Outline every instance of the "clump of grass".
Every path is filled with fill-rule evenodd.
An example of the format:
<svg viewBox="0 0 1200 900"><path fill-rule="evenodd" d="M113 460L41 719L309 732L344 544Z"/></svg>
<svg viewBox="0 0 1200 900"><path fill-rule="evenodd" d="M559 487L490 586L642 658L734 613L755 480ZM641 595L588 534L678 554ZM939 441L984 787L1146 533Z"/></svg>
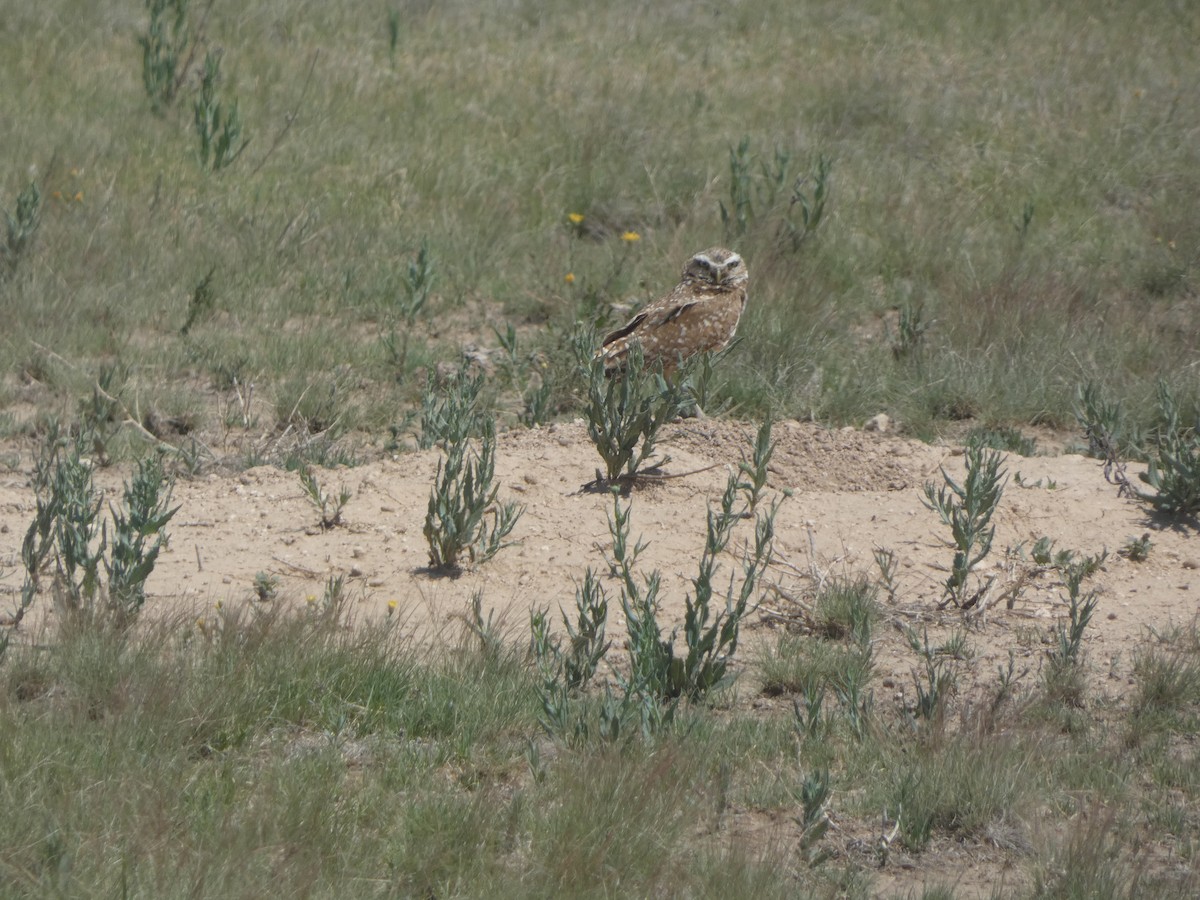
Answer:
<svg viewBox="0 0 1200 900"><path fill-rule="evenodd" d="M967 446L964 453L968 473L961 486L943 470L944 487L927 481L924 488L926 506L936 511L943 522L951 528L955 550L950 575L945 584L945 598L941 607L951 603L958 608L968 608L976 601L978 594L969 597L969 577L972 571L990 552L995 530L991 520L998 506L1006 480L1005 472L1000 468L1002 457L998 451L985 449L979 446Z"/></svg>
<svg viewBox="0 0 1200 900"><path fill-rule="evenodd" d="M484 419L479 451L475 451L466 438L448 444L445 457L439 461L434 485L431 490L423 532L429 547L430 568L436 572L453 573L461 571L461 562L465 557L472 565L486 561L507 545L505 541L522 514L523 508L514 502L497 503L499 486L494 483L495 437L493 420Z"/></svg>
<svg viewBox="0 0 1200 900"><path fill-rule="evenodd" d="M1025 774L1033 748L1025 745L1016 737L978 741L971 735L959 735L945 743L905 742L887 752L884 767L888 774L878 789L877 803L895 814L903 843L912 850L920 850L927 846L935 831L943 831L969 838L980 839L996 826L1004 824L1036 788L1035 782ZM1028 842L1016 828L1011 840L1020 847Z"/></svg>
<svg viewBox="0 0 1200 900"><path fill-rule="evenodd" d="M818 591L813 604L813 619L817 633L835 640L848 639L862 647L869 646L874 624L879 615L877 587L866 576L841 578L833 577Z"/></svg>
<svg viewBox="0 0 1200 900"><path fill-rule="evenodd" d="M719 209L727 240L744 236L757 221L775 218L776 237L790 245L795 252L811 234L815 232L824 217L829 195L832 161L823 155L819 157L811 175L796 174L790 151L776 146L772 160L759 159L751 149L751 140L744 135L736 147L729 147L730 188L730 206L719 200ZM812 191L806 189L811 178Z"/></svg>
<svg viewBox="0 0 1200 900"><path fill-rule="evenodd" d="M194 123L199 145L199 156L202 167L217 172L233 164L249 144L249 139L242 139L242 125L237 98L223 107L222 102L217 96L217 85L220 74L221 52L209 51L205 56L199 94L193 105Z"/></svg>
<svg viewBox="0 0 1200 900"><path fill-rule="evenodd" d="M994 425L990 426L977 426L968 433L964 441L967 446L974 446L1008 452L1027 457L1033 456L1036 451L1036 440L1025 436L1019 429L1005 425Z"/></svg>

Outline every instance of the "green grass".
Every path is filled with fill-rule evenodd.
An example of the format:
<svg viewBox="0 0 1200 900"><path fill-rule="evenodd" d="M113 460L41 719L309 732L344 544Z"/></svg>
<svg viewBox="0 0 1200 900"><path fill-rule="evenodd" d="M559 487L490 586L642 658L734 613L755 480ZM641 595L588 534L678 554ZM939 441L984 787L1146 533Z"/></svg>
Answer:
<svg viewBox="0 0 1200 900"><path fill-rule="evenodd" d="M1200 173L1190 81L1198 23L1172 2L1125 6L1011 4L968 16L938 0L857 9L756 0L723 12L668 4L636 9L565 2L482 11L467 2L397 8L397 43L391 52L387 10L337 2L320 8L268 1L212 11L205 33L223 49L221 97L237 97L248 149L216 174L200 166L187 97L158 117L141 87L139 35L148 18L138 6L58 0L5 16L0 74L13 88L0 99L0 205L9 210L32 175L43 188L42 224L13 275L0 286L0 313L11 325L0 345L0 374L33 383L39 406L71 410L104 363L121 360L141 409L178 406L182 390L204 431L220 433L230 374L257 385L261 425L331 426L373 443L418 398L421 367L458 358L463 339L495 346L488 324L515 324L556 371L568 371L569 332L577 320L614 321L610 302L642 301L671 285L686 254L725 239L718 202L730 203L729 149L748 137L752 176L781 149L797 172L811 171L821 154L834 161L827 217L797 253L777 240L788 189L773 208L760 205L736 243L753 271L744 345L723 364L715 399L747 414L761 409L851 423L885 409L916 434L930 435L965 415L996 425L1070 425L1075 386L1096 379L1138 416L1162 375L1194 403L1196 289L1200 250ZM384 347L405 300L409 264L425 245L437 276L400 361ZM900 358L883 322L893 308L918 306L931 328ZM183 336L195 288L211 270L210 300Z"/></svg>
<svg viewBox="0 0 1200 900"><path fill-rule="evenodd" d="M1108 854L1130 859L1148 842L1192 860L1198 783L1191 743L1198 700L1193 677L1168 676L1148 656L1139 666L1139 687L1126 706L1077 712L1089 725L1066 733L1052 717L1027 715L1036 693L985 714L966 701L929 729L914 729L904 712L879 696L859 729L840 697L828 692L822 727L800 731L788 704L765 707L755 700L756 677L744 677L720 704L684 707L673 725L654 738L609 743L596 736L567 744L548 738L538 721L537 672L523 647L495 641L482 648L477 635L418 642L406 636L402 618L348 632L327 616L221 611L201 622L141 622L133 632L76 628L9 646L0 674L0 891L4 896L243 896L275 890L292 895L411 896L648 895L711 896L736 889L766 896L869 896L873 866L901 849L918 865L947 841L1004 851L1023 896L1071 896L1069 884L1109 879L1121 897L1136 885L1156 884L1165 897L1190 897L1196 875L1149 860L1136 869L1097 867L1078 831L1081 802L1108 810L1103 842ZM806 779L829 772L829 813L839 827L797 854ZM813 852L844 849L844 836L877 830L883 811L898 835L877 857ZM819 661L835 639L813 638L790 649ZM1149 718L1140 704L1151 697L1174 715ZM829 656L823 678L843 680ZM1155 653L1189 653L1182 640ZM748 817L773 826L746 828Z"/></svg>

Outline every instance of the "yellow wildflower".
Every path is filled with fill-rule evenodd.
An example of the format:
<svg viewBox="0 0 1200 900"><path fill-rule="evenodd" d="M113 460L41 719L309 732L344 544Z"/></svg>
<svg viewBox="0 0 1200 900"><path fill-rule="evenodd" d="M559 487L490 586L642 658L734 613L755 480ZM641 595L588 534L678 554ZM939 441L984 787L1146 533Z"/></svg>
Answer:
<svg viewBox="0 0 1200 900"><path fill-rule="evenodd" d="M388 615L390 616L394 614L396 610L398 605L397 600L396 599L389 600L387 605L388 609Z"/></svg>
<svg viewBox="0 0 1200 900"><path fill-rule="evenodd" d="M564 281L568 284L573 284L575 281L575 276L572 272L568 272L564 277Z"/></svg>
<svg viewBox="0 0 1200 900"><path fill-rule="evenodd" d="M627 231L622 234L621 239L626 242L635 242L640 240L641 238L640 234L635 231Z"/></svg>
<svg viewBox="0 0 1200 900"><path fill-rule="evenodd" d="M60 201L62 200L62 192L58 190L54 190L51 195L53 199Z"/></svg>
<svg viewBox="0 0 1200 900"><path fill-rule="evenodd" d="M572 212L568 214L568 218L571 223L577 225L581 224L584 220L584 215L576 212Z"/></svg>
<svg viewBox="0 0 1200 900"><path fill-rule="evenodd" d="M82 191L80 191L75 194L74 199L77 202L83 203L84 195Z"/></svg>

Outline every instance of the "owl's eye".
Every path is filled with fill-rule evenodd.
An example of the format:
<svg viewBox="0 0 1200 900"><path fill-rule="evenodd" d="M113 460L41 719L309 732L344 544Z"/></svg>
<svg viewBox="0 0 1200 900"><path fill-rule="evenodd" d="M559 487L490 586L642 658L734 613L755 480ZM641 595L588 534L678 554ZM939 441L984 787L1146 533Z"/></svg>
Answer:
<svg viewBox="0 0 1200 900"><path fill-rule="evenodd" d="M727 264L728 268L732 270L737 268L740 264L740 259L735 259L730 260Z"/></svg>

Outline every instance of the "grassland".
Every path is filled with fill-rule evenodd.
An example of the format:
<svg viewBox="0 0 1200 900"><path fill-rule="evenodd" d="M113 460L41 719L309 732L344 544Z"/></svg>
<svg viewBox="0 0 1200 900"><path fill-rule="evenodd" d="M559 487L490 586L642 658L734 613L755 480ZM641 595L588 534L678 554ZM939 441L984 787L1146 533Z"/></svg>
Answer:
<svg viewBox="0 0 1200 900"><path fill-rule="evenodd" d="M248 422L261 431L293 425L378 446L414 403L428 367L461 359L463 342L497 348L492 328L516 327L522 364L556 377L550 414L573 409L568 337L579 322L603 325L672 283L683 258L697 248L729 241L749 259L755 282L742 345L726 362L717 391L741 410L852 424L885 410L915 435L931 436L955 420L1070 426L1075 389L1092 380L1144 420L1160 377L1195 404L1200 170L1195 74L1196 14L1183 5L1012 4L965 13L937 1L903 6L760 2L722 7L675 4L597 9L578 3L397 5L393 48L386 5L252 3L236 10L216 2L203 25L204 47L223 50L220 96L238 100L248 148L231 166L215 173L200 167L189 76L175 105L155 116L142 84L138 43L149 17L137 4L52 3L9 10L4 23L0 204L10 211L30 178L43 189L41 229L0 292L2 405L8 431L24 429L32 411L75 417L101 374L135 419L172 422L216 446ZM832 161L827 218L797 250L779 236L795 177L811 174L821 155ZM429 300L410 322L406 314L408 267L424 241L435 266ZM748 138L745 223L727 233L719 206L735 207L730 151ZM253 383L256 397L247 417L234 397ZM787 160L778 185L762 173L777 167L777 153Z"/></svg>
<svg viewBox="0 0 1200 900"><path fill-rule="evenodd" d="M856 424L881 411L922 439L963 426L1070 429L1079 387L1096 383L1136 431L1153 427L1156 383L1170 383L1188 418L1200 411L1200 82L1200 15L1186 3L830 4L751 0L733 5L533 3L197 3L189 11L200 44L177 100L155 113L141 79L141 3L8 3L0 17L0 203L16 224L18 197L33 182L42 196L37 230L0 259L0 437L21 456L57 422L93 435L99 463L139 457L157 442L176 448L179 472L256 463L337 462L401 447L430 375L495 349L483 395L505 423L579 414L571 337L581 324L602 328L670 284L687 253L719 242L735 245L752 268L752 297L739 344L718 369L710 408ZM416 646L397 622L348 630L332 616L226 613L200 623L162 618L122 632L67 622L0 655L0 896L872 896L896 857L930 864L964 847L994 883L963 885L951 861L900 892L1047 897L1193 897L1197 891L1199 670L1196 628L1163 630L1141 653L1127 697L1108 705L1041 674L1001 672L950 704L960 653L927 653L928 715L872 706L872 629L881 627L868 582L829 598L815 634L787 634L738 664L739 680L650 737L547 734L525 633L444 635L433 647ZM224 109L236 98L248 146L220 172L201 165L192 112L199 58L220 48ZM821 159L831 161L828 204L821 224L796 243L794 186L811 200ZM584 718L602 714L595 690L575 698Z"/></svg>

